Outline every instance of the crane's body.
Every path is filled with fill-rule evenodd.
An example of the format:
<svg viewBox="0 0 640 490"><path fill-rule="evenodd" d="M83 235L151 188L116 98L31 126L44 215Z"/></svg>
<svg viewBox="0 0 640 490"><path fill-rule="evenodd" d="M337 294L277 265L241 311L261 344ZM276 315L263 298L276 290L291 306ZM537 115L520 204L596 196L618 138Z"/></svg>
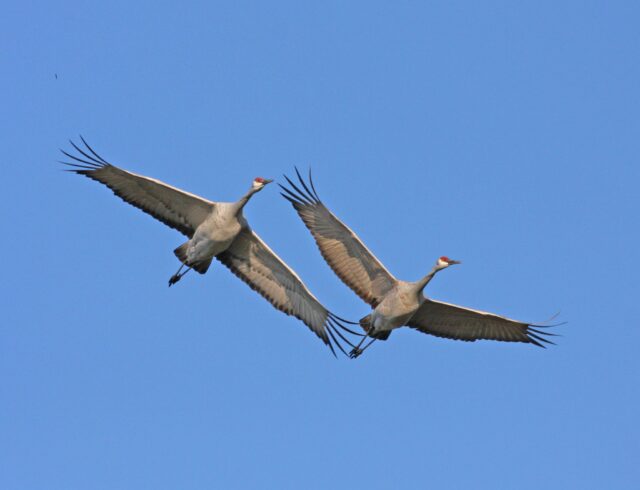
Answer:
<svg viewBox="0 0 640 490"><path fill-rule="evenodd" d="M206 273L214 257L261 295L277 309L302 321L335 353L333 343L346 353L338 339L354 346L340 331L345 331L358 335L343 325L348 322L328 311L309 290L296 273L261 240L251 228L243 215L243 209L252 197L273 180L256 177L247 192L236 202L214 202L171 186L158 180L130 172L109 163L101 157L81 137L85 150L71 142L78 155L63 152L76 163L61 162L73 168L69 171L88 177L106 185L120 198L186 236L188 240L173 251L181 262L180 268L169 280L169 287L179 281L191 268L202 274Z"/></svg>
<svg viewBox="0 0 640 490"><path fill-rule="evenodd" d="M419 308L425 299L415 283L403 281L397 281L392 290L388 292L370 314L361 319L360 323L371 338L387 339L391 331L402 326L406 325Z"/></svg>
<svg viewBox="0 0 640 490"><path fill-rule="evenodd" d="M212 210L209 216L200 224L191 238L174 251L179 260L184 264L201 273L205 273L214 257L227 250L242 230L248 228L248 224L242 213L243 208L238 208L237 203L219 202ZM171 276L177 279L169 284L174 284L181 276Z"/></svg>
<svg viewBox="0 0 640 490"><path fill-rule="evenodd" d="M291 187L279 186L284 190L282 194L293 206L312 235L324 259L340 279L362 299L372 307L372 312L360 320L360 325L371 339L386 340L392 331L402 326L408 326L428 334L457 340L472 341L482 339L530 343L542 347L544 343L553 343L543 337L552 334L535 329L547 327L518 321L490 313L433 300L423 296L423 290L436 273L459 262L445 257L440 257L430 272L419 281L409 282L396 279L371 252L354 232L337 218L320 200L310 175L307 184L296 169L299 184L284 176ZM351 352L351 357L357 357L370 343L361 350L364 339Z"/></svg>

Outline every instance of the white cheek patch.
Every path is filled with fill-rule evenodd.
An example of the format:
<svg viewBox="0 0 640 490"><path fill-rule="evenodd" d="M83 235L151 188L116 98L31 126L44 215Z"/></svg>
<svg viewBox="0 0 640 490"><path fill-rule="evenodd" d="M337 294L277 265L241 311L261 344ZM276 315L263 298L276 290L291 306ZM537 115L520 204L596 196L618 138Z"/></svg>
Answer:
<svg viewBox="0 0 640 490"><path fill-rule="evenodd" d="M444 261L440 259L438 259L438 264L440 267L449 266L449 263Z"/></svg>

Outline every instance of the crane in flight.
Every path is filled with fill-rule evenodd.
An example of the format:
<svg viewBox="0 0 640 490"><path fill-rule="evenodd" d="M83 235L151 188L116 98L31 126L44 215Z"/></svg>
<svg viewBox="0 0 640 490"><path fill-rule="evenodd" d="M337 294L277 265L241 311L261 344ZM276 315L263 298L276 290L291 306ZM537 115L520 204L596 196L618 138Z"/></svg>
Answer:
<svg viewBox="0 0 640 490"><path fill-rule="evenodd" d="M249 225L243 215L243 209L252 197L273 180L260 177L255 178L247 192L237 202L214 202L176 188L155 179L133 173L111 164L98 155L81 136L84 149L70 141L77 154L59 150L72 161L62 163L72 168L66 170L100 182L110 188L116 196L185 235L189 239L173 251L181 262L180 268L169 280L169 286L176 284L191 268L202 275L207 271L214 257L279 310L300 320L308 327L335 353L334 344L346 355L340 340L354 347L341 331L361 336L344 325L349 322L328 311L308 289L296 273L262 241Z"/></svg>
<svg viewBox="0 0 640 490"><path fill-rule="evenodd" d="M491 313L425 298L423 290L436 273L459 262L444 256L439 258L429 273L418 281L410 282L396 279L370 251L353 231L343 223L323 204L316 191L310 172L307 184L296 167L298 185L285 175L290 188L279 184L283 191L282 196L290 202L312 235L324 259L340 279L362 299L372 307L373 311L358 321L366 334L350 353L350 357L356 358L377 339L387 340L393 330L402 326L408 326L425 333L444 338L467 341L474 341L482 339L529 343L542 347L544 343L554 344L544 337L555 334L538 330L549 325L537 325L514 320ZM362 348L363 343L367 337L371 339L367 345Z"/></svg>

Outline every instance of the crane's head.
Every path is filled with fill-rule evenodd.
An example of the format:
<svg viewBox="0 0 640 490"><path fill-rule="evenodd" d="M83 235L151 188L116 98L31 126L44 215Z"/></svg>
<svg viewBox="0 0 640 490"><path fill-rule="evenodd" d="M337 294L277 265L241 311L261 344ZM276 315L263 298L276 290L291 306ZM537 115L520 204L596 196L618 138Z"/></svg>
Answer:
<svg viewBox="0 0 640 490"><path fill-rule="evenodd" d="M436 265L439 269L443 269L452 265L458 264L462 263L460 261L452 260L445 256L441 256L438 260L436 264Z"/></svg>
<svg viewBox="0 0 640 490"><path fill-rule="evenodd" d="M273 179L268 179L260 177L256 177L253 181L252 185L252 189L256 190L260 190L265 186L270 183L273 182Z"/></svg>

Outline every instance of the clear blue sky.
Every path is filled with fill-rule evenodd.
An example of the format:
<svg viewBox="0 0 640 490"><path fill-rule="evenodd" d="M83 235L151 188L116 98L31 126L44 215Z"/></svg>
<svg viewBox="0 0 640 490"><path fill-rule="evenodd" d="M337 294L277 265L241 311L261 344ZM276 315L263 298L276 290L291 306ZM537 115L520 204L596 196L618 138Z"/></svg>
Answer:
<svg viewBox="0 0 640 490"><path fill-rule="evenodd" d="M171 7L155 2L8 2L0 19L2 181L2 320L0 324L0 489L405 488L640 489L638 253L640 94L640 7L638 2L555 1L551 2L200 2ZM335 359L299 321L279 313L217 262L205 276L190 275L170 290L166 282L179 265L172 253L183 237L116 198L101 185L60 171L58 149L80 133L111 162L215 200L236 200L256 175L279 179L295 165L312 168L323 200L355 230L395 275L410 281L422 276L443 253L464 263L439 275L425 291L434 298L538 322L561 310L560 345L544 350L528 345L447 342L404 328L357 360ZM246 214L256 231L293 267L329 309L355 320L369 310L327 267L297 216L272 185L250 202Z"/></svg>

